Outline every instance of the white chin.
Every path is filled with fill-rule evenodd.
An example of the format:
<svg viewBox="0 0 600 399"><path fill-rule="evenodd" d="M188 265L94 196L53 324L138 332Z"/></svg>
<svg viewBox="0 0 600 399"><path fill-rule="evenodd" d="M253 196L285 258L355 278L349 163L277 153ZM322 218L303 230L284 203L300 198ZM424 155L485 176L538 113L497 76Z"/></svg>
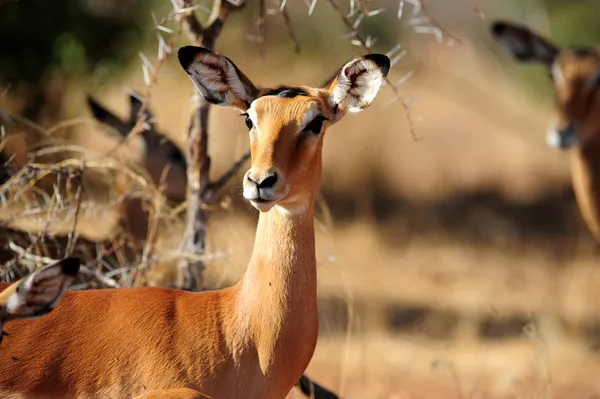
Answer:
<svg viewBox="0 0 600 399"><path fill-rule="evenodd" d="M252 206L261 212L267 212L277 204L277 201L273 200L271 200L267 202L261 201L249 200Z"/></svg>

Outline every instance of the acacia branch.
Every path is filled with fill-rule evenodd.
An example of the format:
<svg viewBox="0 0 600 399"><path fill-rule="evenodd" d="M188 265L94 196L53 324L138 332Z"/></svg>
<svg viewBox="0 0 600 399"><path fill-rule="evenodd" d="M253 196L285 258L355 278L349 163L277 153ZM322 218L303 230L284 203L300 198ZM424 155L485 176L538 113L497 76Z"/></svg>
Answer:
<svg viewBox="0 0 600 399"><path fill-rule="evenodd" d="M294 29L291 19L287 10L285 7L285 0L280 0L280 12L284 21L290 39L294 47L294 51L298 54L301 52L300 45L296 35Z"/></svg>
<svg viewBox="0 0 600 399"><path fill-rule="evenodd" d="M372 49L372 41L367 41L357 30L356 24L349 20L349 19L341 9L335 0L327 0L331 7L339 14L340 18L344 24L352 33L354 38L366 52L370 52ZM391 88L395 95L402 105L411 135L414 141L419 141L414 124L414 121L410 112L410 108L407 101L401 95L397 86L386 76L386 84ZM337 74L337 73L324 84L331 83Z"/></svg>
<svg viewBox="0 0 600 399"><path fill-rule="evenodd" d="M226 172L222 174L222 176L213 182L209 184L209 189L216 193L220 189L227 184L230 179L237 174L237 173L246 162L251 156L250 151L247 151L242 157L229 168Z"/></svg>
<svg viewBox="0 0 600 399"><path fill-rule="evenodd" d="M202 205L211 203L217 190L223 184L218 179L218 185L211 184L209 177L210 173L211 160L208 154L208 146L210 105L199 93L195 92L192 101L193 108L188 131L188 161L187 174L189 187L187 221L185 237L182 249L184 253L190 253L201 254L205 252L206 225L210 214ZM236 4L226 0L214 0L210 17L205 27L198 21L193 11L187 13L179 21L186 26L191 41L197 45L199 41L203 47L212 51L219 36L232 10L240 8L245 4L244 0ZM183 258L178 262L184 281L180 281L181 286L191 290L200 290L204 287L202 275L205 267L204 261L200 259L193 261ZM184 5L191 6L191 0L184 0ZM238 165L232 174L242 165ZM225 176L225 182L231 177Z"/></svg>

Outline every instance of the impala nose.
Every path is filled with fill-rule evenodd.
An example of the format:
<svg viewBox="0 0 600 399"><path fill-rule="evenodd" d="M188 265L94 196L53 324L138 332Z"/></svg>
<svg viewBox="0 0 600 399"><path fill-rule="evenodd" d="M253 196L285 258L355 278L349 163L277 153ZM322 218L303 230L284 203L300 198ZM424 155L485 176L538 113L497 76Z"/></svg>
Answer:
<svg viewBox="0 0 600 399"><path fill-rule="evenodd" d="M256 184L257 188L260 189L270 189L274 188L278 181L278 176L276 172L273 172L259 180L250 174L248 176L248 180L255 184Z"/></svg>

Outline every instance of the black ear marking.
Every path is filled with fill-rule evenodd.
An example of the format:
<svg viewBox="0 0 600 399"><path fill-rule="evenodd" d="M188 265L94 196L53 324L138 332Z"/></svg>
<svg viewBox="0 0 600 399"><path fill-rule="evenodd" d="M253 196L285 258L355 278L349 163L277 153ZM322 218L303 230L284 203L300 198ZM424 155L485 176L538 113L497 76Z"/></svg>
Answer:
<svg viewBox="0 0 600 399"><path fill-rule="evenodd" d="M82 263L80 259L75 257L70 257L64 259L60 261L61 268L61 272L66 275L72 277L76 277L79 271L80 267Z"/></svg>
<svg viewBox="0 0 600 399"><path fill-rule="evenodd" d="M383 54L373 53L364 56L365 59L368 60L375 62L376 65L380 68L382 73L384 77L387 77L389 71L391 66L391 63L390 58Z"/></svg>
<svg viewBox="0 0 600 399"><path fill-rule="evenodd" d="M189 66L193 63L196 58L198 54L206 53L210 53L209 50L202 47L194 46L183 46L178 51L178 59L180 63L184 70L189 74L188 70Z"/></svg>

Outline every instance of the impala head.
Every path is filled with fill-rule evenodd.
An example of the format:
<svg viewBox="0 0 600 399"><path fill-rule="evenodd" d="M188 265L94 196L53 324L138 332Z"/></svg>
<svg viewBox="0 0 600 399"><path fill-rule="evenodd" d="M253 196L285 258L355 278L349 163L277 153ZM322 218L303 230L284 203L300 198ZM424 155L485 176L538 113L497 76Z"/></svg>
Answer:
<svg viewBox="0 0 600 399"><path fill-rule="evenodd" d="M575 145L584 145L597 137L600 138L600 53L597 49L585 48L560 48L527 28L506 22L497 21L492 26L492 33L516 59L522 62L537 62L547 66L555 85L556 97L555 113L548 132L547 139L549 146L556 148L565 148Z"/></svg>
<svg viewBox="0 0 600 399"><path fill-rule="evenodd" d="M5 322L18 319L33 319L50 312L56 307L64 293L77 275L80 267L80 261L76 258L67 258L46 267L35 271L24 278L12 284L0 293L0 343L4 334L2 327Z"/></svg>
<svg viewBox="0 0 600 399"><path fill-rule="evenodd" d="M140 134L144 142L145 147L144 160L144 165L154 183L158 185L164 182L164 194L170 199L176 201L184 201L186 197L187 184L186 161L182 151L163 134L157 131L153 115L147 107L142 116L144 123L144 129ZM124 121L105 108L92 97L88 96L88 104L93 115L98 121L106 125L123 137L127 136L137 123L142 106L142 102L135 95L130 95L130 111L128 119ZM167 167L168 171L167 176L162 176Z"/></svg>
<svg viewBox="0 0 600 399"><path fill-rule="evenodd" d="M270 88L257 88L228 58L199 47L188 46L180 49L178 55L181 64L205 99L212 104L236 108L242 112L242 116L249 131L252 163L243 180L243 195L259 211L266 212L277 204L289 211L303 210L317 194L321 179L321 155L324 135L328 127L339 120L348 112L357 112L369 107L383 83L390 67L390 61L385 55L371 54L354 60L343 66L335 79L328 88L315 88L303 86L278 86Z"/></svg>

